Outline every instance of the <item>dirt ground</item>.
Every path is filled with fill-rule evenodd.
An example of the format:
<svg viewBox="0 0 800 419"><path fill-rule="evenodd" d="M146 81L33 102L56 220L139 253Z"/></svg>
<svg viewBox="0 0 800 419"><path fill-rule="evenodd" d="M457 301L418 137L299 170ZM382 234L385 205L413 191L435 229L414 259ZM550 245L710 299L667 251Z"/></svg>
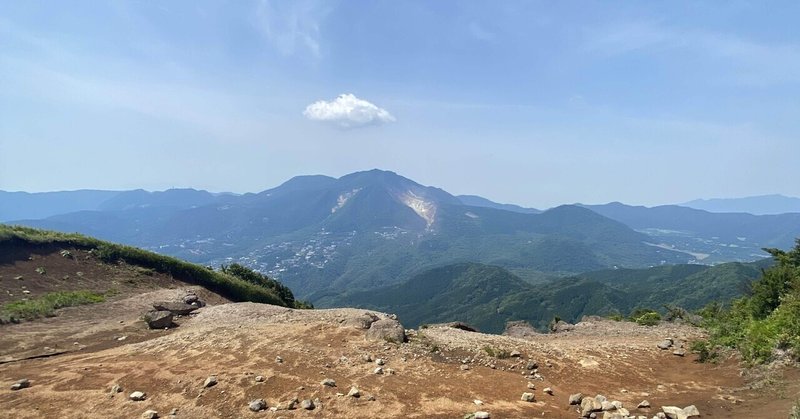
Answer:
<svg viewBox="0 0 800 419"><path fill-rule="evenodd" d="M425 418L459 418L476 411L487 411L495 418L575 418L579 416L567 401L570 393L599 394L622 402L631 414L651 417L664 405L696 405L704 418L785 418L800 394L800 373L793 367L773 369L755 388L734 359L716 364L698 364L692 354L681 357L655 347L665 336L681 343L703 335L701 330L687 326L671 325L644 327L629 323L597 320L581 323L571 332L522 338L481 334L445 327L433 327L409 332L409 343L399 344L366 340L364 331L342 325L345 320L364 313L364 309L298 310L252 303L230 303L211 293L200 291L210 305L177 320L177 329L149 331L139 317L152 301L176 298L193 288L168 278L146 275L142 278L130 267L112 267L110 273L79 266L86 277L105 283L103 274L124 285L129 278L139 279L118 288L118 294L104 303L60 310L57 317L0 327L0 411L13 418L135 418L151 408L164 417L177 408L176 418L302 417L369 418L400 417ZM248 411L248 402L262 397L271 408L292 399L321 399L321 406L313 410ZM19 270L46 263L48 274L62 274L48 258L61 255L50 253L33 260L0 263L1 284ZM530 380L524 376L528 360L536 361L541 379ZM394 374L375 374L376 363L364 360L366 356L385 359L384 371L393 370ZM487 347L494 352L517 351L522 356L499 359L487 355ZM21 378L30 379L31 387L11 392L10 385ZM145 401L131 402L127 396L135 390L147 393ZM528 391L535 393L536 402L522 402L519 396ZM203 389L203 381L213 374L220 383ZM359 398L345 396L353 385L362 391ZM325 387L319 382L327 377L336 380L336 387ZM638 402L647 399L652 409L637 409ZM115 384L123 388L120 394L109 393ZM545 387L553 389L553 396L542 392ZM45 291L45 286L30 288Z"/></svg>

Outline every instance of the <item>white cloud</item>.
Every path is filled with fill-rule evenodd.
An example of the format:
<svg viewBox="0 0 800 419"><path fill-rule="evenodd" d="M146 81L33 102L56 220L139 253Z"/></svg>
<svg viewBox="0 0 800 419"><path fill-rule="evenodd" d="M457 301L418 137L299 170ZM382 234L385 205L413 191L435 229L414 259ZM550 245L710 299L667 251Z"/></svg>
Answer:
<svg viewBox="0 0 800 419"><path fill-rule="evenodd" d="M342 128L354 128L369 125L379 125L385 123L397 121L387 110L386 110L375 105L352 94L341 94L335 99L331 101L320 100L307 106L303 114L307 118L311 120L320 121L334 124Z"/></svg>

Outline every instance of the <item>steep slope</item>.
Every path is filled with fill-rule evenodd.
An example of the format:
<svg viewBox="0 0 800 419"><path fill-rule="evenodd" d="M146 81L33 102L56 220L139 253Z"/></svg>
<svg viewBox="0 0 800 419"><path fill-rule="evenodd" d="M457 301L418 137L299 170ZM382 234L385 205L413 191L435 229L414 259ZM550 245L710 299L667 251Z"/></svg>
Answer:
<svg viewBox="0 0 800 419"><path fill-rule="evenodd" d="M235 276L173 258L135 248L102 241L82 235L60 233L21 227L0 226L0 277L16 278L0 282L0 288L6 292L0 297L1 302L13 302L38 297L52 291L70 289L83 283L92 284L85 276L85 271L92 270L99 266L108 266L104 271L113 272L116 266L126 266L136 273L162 274L174 280L193 285L199 285L232 301L252 301L287 306L296 306L293 295L281 284L275 281L257 284ZM102 286L107 290L123 285L113 281L110 274L98 274L97 280L110 282ZM65 275L58 270L66 267L70 272ZM94 291L98 284L94 284L86 291Z"/></svg>

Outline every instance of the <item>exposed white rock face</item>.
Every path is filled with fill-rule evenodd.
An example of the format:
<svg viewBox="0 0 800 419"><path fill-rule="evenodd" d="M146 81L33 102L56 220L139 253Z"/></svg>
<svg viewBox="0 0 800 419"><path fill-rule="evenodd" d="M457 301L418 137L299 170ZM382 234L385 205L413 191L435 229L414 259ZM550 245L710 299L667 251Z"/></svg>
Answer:
<svg viewBox="0 0 800 419"><path fill-rule="evenodd" d="M471 212L466 212L465 215L470 218L475 219L479 218L479 216Z"/></svg>
<svg viewBox="0 0 800 419"><path fill-rule="evenodd" d="M407 191L401 198L402 202L413 210L422 218L426 221L428 229L434 224L437 207L433 202L427 201L413 193L412 191Z"/></svg>
<svg viewBox="0 0 800 419"><path fill-rule="evenodd" d="M343 207L349 199L356 195L362 188L358 188L340 195L337 199L337 205L331 209L331 213L335 213L339 209Z"/></svg>

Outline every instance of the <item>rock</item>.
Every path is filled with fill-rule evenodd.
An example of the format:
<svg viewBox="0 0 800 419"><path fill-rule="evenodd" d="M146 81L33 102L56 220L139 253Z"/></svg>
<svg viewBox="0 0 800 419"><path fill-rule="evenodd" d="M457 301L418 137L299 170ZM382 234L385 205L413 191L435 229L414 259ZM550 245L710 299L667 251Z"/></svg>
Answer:
<svg viewBox="0 0 800 419"><path fill-rule="evenodd" d="M588 417L593 412L597 412L602 411L601 401L598 401L597 398L584 397L581 402L580 407L581 405L581 413L582 417Z"/></svg>
<svg viewBox="0 0 800 419"><path fill-rule="evenodd" d="M666 338L668 339L665 339L660 343L656 346L660 349L665 350L669 349L673 344L673 340L670 338Z"/></svg>
<svg viewBox="0 0 800 419"><path fill-rule="evenodd" d="M279 364L283 363L284 360L283 359L281 356L276 356L275 362Z"/></svg>
<svg viewBox="0 0 800 419"><path fill-rule="evenodd" d="M482 411L477 411L479 412L475 412L473 417L476 419L490 419L490 415L488 412Z"/></svg>
<svg viewBox="0 0 800 419"><path fill-rule="evenodd" d="M617 412L605 411L602 417L602 419L627 419L627 416L619 412Z"/></svg>
<svg viewBox="0 0 800 419"><path fill-rule="evenodd" d="M535 384L530 382L527 383L527 388L530 389L534 390L535 388Z"/></svg>
<svg viewBox="0 0 800 419"><path fill-rule="evenodd" d="M623 405L622 402L618 401L611 401L611 403L615 408L615 409L619 410L623 409Z"/></svg>
<svg viewBox="0 0 800 419"><path fill-rule="evenodd" d="M515 358L519 358L523 355L518 351L514 350L510 352L510 357Z"/></svg>
<svg viewBox="0 0 800 419"><path fill-rule="evenodd" d="M583 397L584 397L582 393L576 393L578 394L573 394L569 396L569 405L579 405L583 399Z"/></svg>
<svg viewBox="0 0 800 419"><path fill-rule="evenodd" d="M215 386L218 382L216 377L214 376L209 376L204 382L203 387L205 388L209 388Z"/></svg>
<svg viewBox="0 0 800 419"><path fill-rule="evenodd" d="M527 402L534 402L535 400L535 396L533 393L525 392L526 393L522 393L521 400Z"/></svg>
<svg viewBox="0 0 800 419"><path fill-rule="evenodd" d="M527 362L526 367L527 370L533 370L538 368L538 363L534 361L531 360Z"/></svg>
<svg viewBox="0 0 800 419"><path fill-rule="evenodd" d="M175 315L187 315L194 311L198 309L198 307L193 305L182 302L154 302L153 305L154 309L158 311L168 311Z"/></svg>
<svg viewBox="0 0 800 419"><path fill-rule="evenodd" d="M682 349L678 349L674 351L673 350L673 355L677 356L684 357L686 353L685 349L684 349L680 348Z"/></svg>
<svg viewBox="0 0 800 419"><path fill-rule="evenodd" d="M483 401L476 399L472 401L474 402L473 403L478 406L483 405Z"/></svg>
<svg viewBox="0 0 800 419"><path fill-rule="evenodd" d="M462 364L460 367L461 370L465 371L470 370L470 366L466 364Z"/></svg>
<svg viewBox="0 0 800 419"><path fill-rule="evenodd" d="M553 333L561 333L570 331L574 329L574 325L573 325L562 320L559 320L550 326L550 331Z"/></svg>
<svg viewBox="0 0 800 419"><path fill-rule="evenodd" d="M308 399L304 399L306 400L301 401L300 406L302 409L307 410L312 410L316 407L315 406L312 400Z"/></svg>
<svg viewBox="0 0 800 419"><path fill-rule="evenodd" d="M321 385L331 387L336 387L336 383L333 379L327 378L321 381Z"/></svg>
<svg viewBox="0 0 800 419"><path fill-rule="evenodd" d="M379 358L375 360L375 364L381 366L385 365L385 360Z"/></svg>
<svg viewBox="0 0 800 419"><path fill-rule="evenodd" d="M284 403L280 403L276 406L271 409L278 411L291 410L297 409L296 408L296 407L299 402L299 400L295 398Z"/></svg>
<svg viewBox="0 0 800 419"><path fill-rule="evenodd" d="M348 318L344 320L341 326L346 327L352 327L357 329L364 330L370 329L371 325L375 322L378 321L378 317L376 315L369 313L363 313L363 314Z"/></svg>
<svg viewBox="0 0 800 419"><path fill-rule="evenodd" d="M267 405L267 403L262 399L256 399L258 400L251 401L248 406L251 411L256 412L266 409Z"/></svg>
<svg viewBox="0 0 800 419"><path fill-rule="evenodd" d="M255 377L255 381L258 382L264 382L265 380L265 378L263 376L259 375Z"/></svg>
<svg viewBox="0 0 800 419"><path fill-rule="evenodd" d="M366 336L367 340L387 341L397 343L402 343L406 341L405 330L400 322L386 318L385 319L381 319L372 323L367 331Z"/></svg>
<svg viewBox="0 0 800 419"><path fill-rule="evenodd" d="M176 416L178 412L178 408L174 408L170 411L170 415L172 416Z"/></svg>
<svg viewBox="0 0 800 419"><path fill-rule="evenodd" d="M382 367L378 367L372 372L377 375L382 375L384 372Z"/></svg>
<svg viewBox="0 0 800 419"><path fill-rule="evenodd" d="M510 321L506 323L504 332L502 334L506 336L519 337L524 338L524 337L541 335L541 333L534 328L527 322L523 320L524 321Z"/></svg>
<svg viewBox="0 0 800 419"><path fill-rule="evenodd" d="M27 379L21 379L11 385L10 390L15 391L30 387L30 381Z"/></svg>
<svg viewBox="0 0 800 419"><path fill-rule="evenodd" d="M358 398L361 396L359 389L353 385L347 394L347 396L351 397Z"/></svg>
<svg viewBox="0 0 800 419"><path fill-rule="evenodd" d="M196 302L199 306L200 301L197 295L192 293L188 294L183 297L183 302L190 305Z"/></svg>
<svg viewBox="0 0 800 419"><path fill-rule="evenodd" d="M116 384L112 386L111 391L110 391L112 395L119 393L120 393L124 390L123 389L120 385Z"/></svg>
<svg viewBox="0 0 800 419"><path fill-rule="evenodd" d="M646 400L644 400L638 404L637 408L642 409L649 409L651 406L650 402Z"/></svg>
<svg viewBox="0 0 800 419"><path fill-rule="evenodd" d="M362 354L361 359L366 363L372 363L373 361L371 355L367 354L363 355Z"/></svg>
<svg viewBox="0 0 800 419"><path fill-rule="evenodd" d="M552 396L553 394L553 390L551 388L547 387L542 390L543 392Z"/></svg>
<svg viewBox="0 0 800 419"><path fill-rule="evenodd" d="M171 327L173 324L173 316L172 312L168 311L150 311L144 314L143 319L148 325L149 329L161 329Z"/></svg>
<svg viewBox="0 0 800 419"><path fill-rule="evenodd" d="M615 405L609 401L604 401L602 402L601 403L601 407L602 411L610 411L615 410L617 409Z"/></svg>
<svg viewBox="0 0 800 419"><path fill-rule="evenodd" d="M477 328L470 325L466 323L458 321L454 321L456 322L451 322L447 323L431 325L437 327L445 327L457 329L469 332L480 332ZM391 318L396 321L396 316L395 318Z"/></svg>
<svg viewBox="0 0 800 419"><path fill-rule="evenodd" d="M700 412L699 411L694 404L686 407L683 410L687 417L691 417L700 416Z"/></svg>
<svg viewBox="0 0 800 419"><path fill-rule="evenodd" d="M687 419L688 417L682 408L674 406L662 406L662 410L668 419Z"/></svg>
<svg viewBox="0 0 800 419"><path fill-rule="evenodd" d="M129 395L129 399L133 401L141 401L145 400L146 396L146 393L139 391L134 391Z"/></svg>
<svg viewBox="0 0 800 419"><path fill-rule="evenodd" d="M145 419L155 419L159 418L158 412L154 410L148 410L144 412L141 417Z"/></svg>

